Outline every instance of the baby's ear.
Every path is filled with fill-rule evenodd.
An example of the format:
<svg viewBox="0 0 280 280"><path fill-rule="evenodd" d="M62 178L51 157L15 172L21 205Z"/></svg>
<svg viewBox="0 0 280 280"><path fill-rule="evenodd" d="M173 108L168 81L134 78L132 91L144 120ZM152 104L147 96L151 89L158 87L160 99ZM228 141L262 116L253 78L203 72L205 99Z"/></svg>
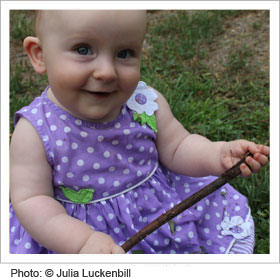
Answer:
<svg viewBox="0 0 280 280"><path fill-rule="evenodd" d="M23 45L28 55L32 65L34 69L37 73L42 74L46 72L46 69L45 64L43 58L43 52L39 38L35 37L26 37L24 40Z"/></svg>

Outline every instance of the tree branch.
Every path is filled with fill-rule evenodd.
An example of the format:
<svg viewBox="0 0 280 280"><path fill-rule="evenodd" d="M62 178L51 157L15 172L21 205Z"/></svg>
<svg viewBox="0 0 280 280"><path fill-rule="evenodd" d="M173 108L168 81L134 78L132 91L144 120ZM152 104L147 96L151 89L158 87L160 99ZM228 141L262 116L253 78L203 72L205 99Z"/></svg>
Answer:
<svg viewBox="0 0 280 280"><path fill-rule="evenodd" d="M231 168L221 175L217 179L198 191L175 206L163 214L147 225L125 242L121 247L127 252L131 249L138 243L158 228L178 215L196 203L209 195L233 179L241 174L240 167L241 163L246 163L245 160L250 153L247 153L240 161Z"/></svg>

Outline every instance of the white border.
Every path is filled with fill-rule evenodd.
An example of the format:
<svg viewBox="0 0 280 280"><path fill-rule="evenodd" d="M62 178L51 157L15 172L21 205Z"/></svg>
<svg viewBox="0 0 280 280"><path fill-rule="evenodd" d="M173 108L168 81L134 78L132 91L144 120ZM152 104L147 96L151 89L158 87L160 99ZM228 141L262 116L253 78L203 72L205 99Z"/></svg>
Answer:
<svg viewBox="0 0 280 280"><path fill-rule="evenodd" d="M279 33L279 1L273 1L164 1L137 1L133 2L125 1L69 1L65 2L61 1L15 1L11 2L3 1L1 3L1 176L1 226L1 254L2 262L23 263L101 263L217 263L272 263L279 262L279 179L278 175L279 165L279 121L279 83L278 79L279 75ZM9 232L8 228L9 222L7 208L8 210L9 162L9 142L8 138L9 130L8 124L9 114L9 31L9 9L48 9L145 9L242 9L269 9L271 14L271 19L270 23L271 31L270 41L271 59L271 145L272 151L271 155L271 182L273 182L271 189L271 221L274 221L270 231L271 237L271 253L267 255L155 255L58 255L12 255L8 254Z"/></svg>

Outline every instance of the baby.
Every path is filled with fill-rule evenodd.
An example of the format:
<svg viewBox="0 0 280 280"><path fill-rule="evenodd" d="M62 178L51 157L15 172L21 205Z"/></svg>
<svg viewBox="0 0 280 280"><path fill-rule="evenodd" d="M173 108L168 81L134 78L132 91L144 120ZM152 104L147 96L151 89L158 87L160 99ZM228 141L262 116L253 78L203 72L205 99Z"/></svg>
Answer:
<svg viewBox="0 0 280 280"><path fill-rule="evenodd" d="M40 74L47 73L49 84L41 95L30 104L17 112L15 116L15 129L12 137L10 151L11 192L10 221L11 232L10 253L67 253L71 254L124 253L121 245L131 236L160 215L213 180L219 175L237 163L248 150L252 154L240 168L243 176L248 177L254 172L258 172L268 161L269 148L244 140L213 142L200 135L190 134L174 117L163 95L140 81L141 51L146 29L146 13L142 11L75 11L38 11L36 21L36 37L27 37L24 41L24 47L36 72ZM148 253L252 253L254 244L254 227L247 199L227 184L174 219L174 231L166 224L147 237L133 248Z"/></svg>

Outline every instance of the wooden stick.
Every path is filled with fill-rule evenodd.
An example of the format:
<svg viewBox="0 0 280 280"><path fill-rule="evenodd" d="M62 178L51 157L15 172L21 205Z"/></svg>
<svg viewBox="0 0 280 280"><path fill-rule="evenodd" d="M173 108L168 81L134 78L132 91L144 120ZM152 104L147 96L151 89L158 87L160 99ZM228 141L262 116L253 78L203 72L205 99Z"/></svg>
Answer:
<svg viewBox="0 0 280 280"><path fill-rule="evenodd" d="M245 161L246 157L250 155L248 152L240 161L231 168L224 173L214 181L209 184L181 202L163 214L147 225L125 242L121 247L127 252L131 249L138 243L158 228L178 215L190 207L210 194L217 190L228 182L241 174L240 167L241 163L246 163Z"/></svg>

